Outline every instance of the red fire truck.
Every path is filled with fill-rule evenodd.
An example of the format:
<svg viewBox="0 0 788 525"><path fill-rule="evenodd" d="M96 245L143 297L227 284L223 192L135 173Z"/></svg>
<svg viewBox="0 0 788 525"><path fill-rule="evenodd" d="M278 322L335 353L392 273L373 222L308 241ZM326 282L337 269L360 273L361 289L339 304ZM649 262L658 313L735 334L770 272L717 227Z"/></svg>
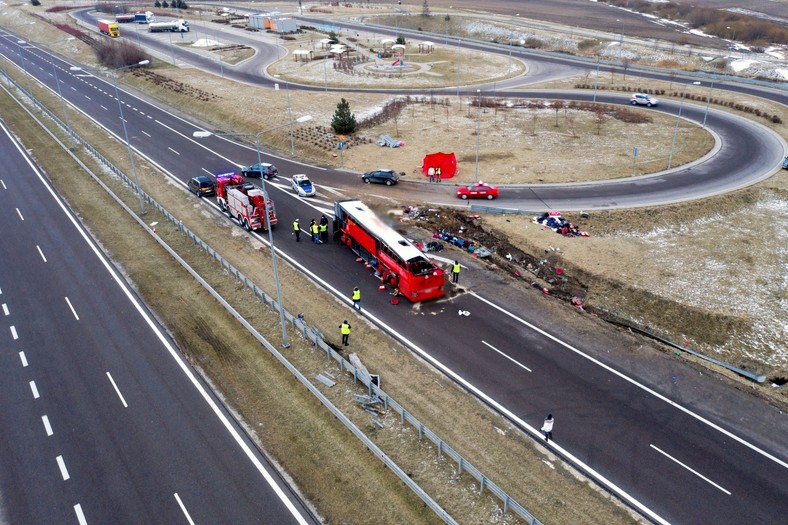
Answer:
<svg viewBox="0 0 788 525"><path fill-rule="evenodd" d="M272 226L278 223L273 202L261 189L250 183L245 183L244 178L233 172L216 175L216 193L218 204L221 210L237 220L240 225L248 230L257 230L266 228L265 214L267 209L269 223Z"/></svg>
<svg viewBox="0 0 788 525"><path fill-rule="evenodd" d="M445 278L443 270L438 268L417 248L384 222L364 204L357 200L335 201L335 227L341 235L341 242L349 247L376 270L376 276L396 289L410 301L415 302L441 297L445 294L444 290Z"/></svg>

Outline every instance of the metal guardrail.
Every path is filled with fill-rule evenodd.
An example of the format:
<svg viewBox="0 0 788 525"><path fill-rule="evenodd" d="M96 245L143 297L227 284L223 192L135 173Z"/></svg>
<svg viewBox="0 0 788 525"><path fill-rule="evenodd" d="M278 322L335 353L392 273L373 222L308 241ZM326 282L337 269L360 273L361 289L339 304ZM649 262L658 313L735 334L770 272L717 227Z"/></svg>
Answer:
<svg viewBox="0 0 788 525"><path fill-rule="evenodd" d="M446 523L453 524L458 523L372 441L307 378L296 368L238 312L228 303L160 237L154 234L148 225L98 177L72 153L68 152L126 212L151 234L164 249L177 261L282 364L388 468ZM366 386L370 395L377 395L384 403L398 414L403 427L407 424L418 430L419 439L428 438L437 448L438 457L445 455L457 463L459 474L468 473L478 482L480 495L486 489L503 503L503 512L513 512L522 518L530 525L541 525L541 522L478 469L381 389L373 383L368 375L361 373L330 346L316 330L305 323L302 317L294 316L285 309L285 318L311 342L326 353L327 360L334 360L342 371L352 374L355 382L360 382ZM176 226L179 230L219 263L232 276L243 283L264 303L278 311L278 303L200 238L138 186L120 170L29 93L25 92L26 96L43 112L109 170L128 186L136 194L141 193L143 200ZM25 91L0 67L0 73L19 90ZM42 127L68 151L67 147L39 122Z"/></svg>

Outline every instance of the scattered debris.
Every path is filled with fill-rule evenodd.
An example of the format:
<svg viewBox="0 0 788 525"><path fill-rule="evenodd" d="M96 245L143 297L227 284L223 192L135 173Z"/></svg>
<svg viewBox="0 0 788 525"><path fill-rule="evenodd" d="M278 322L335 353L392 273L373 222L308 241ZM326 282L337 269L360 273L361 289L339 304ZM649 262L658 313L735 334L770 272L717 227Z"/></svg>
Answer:
<svg viewBox="0 0 788 525"><path fill-rule="evenodd" d="M333 387L336 383L336 382L327 377L322 374L318 374L315 378L316 379L322 383L329 387Z"/></svg>

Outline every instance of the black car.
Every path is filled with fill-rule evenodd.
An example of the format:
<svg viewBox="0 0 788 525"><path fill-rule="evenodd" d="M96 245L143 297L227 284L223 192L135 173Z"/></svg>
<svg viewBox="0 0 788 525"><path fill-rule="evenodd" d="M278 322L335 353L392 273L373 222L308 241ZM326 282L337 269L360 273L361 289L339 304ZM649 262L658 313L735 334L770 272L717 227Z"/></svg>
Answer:
<svg viewBox="0 0 788 525"><path fill-rule="evenodd" d="M189 190L199 197L214 195L215 193L215 184L213 180L206 176L198 176L191 178L188 182L188 186Z"/></svg>
<svg viewBox="0 0 788 525"><path fill-rule="evenodd" d="M242 168L242 175L245 177L253 177L262 178L266 180L278 176L278 169L273 165L269 163L260 163Z"/></svg>
<svg viewBox="0 0 788 525"><path fill-rule="evenodd" d="M387 169L380 169L362 174L362 181L368 184L373 182L376 183L387 184L385 185L390 186L397 183L399 178L397 174L393 170Z"/></svg>

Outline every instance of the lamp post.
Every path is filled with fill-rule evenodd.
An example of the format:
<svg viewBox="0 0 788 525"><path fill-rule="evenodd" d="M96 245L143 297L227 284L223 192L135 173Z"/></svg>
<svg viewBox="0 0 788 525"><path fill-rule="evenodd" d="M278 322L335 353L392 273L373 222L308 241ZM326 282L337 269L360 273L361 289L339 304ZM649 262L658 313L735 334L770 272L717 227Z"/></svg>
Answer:
<svg viewBox="0 0 788 525"><path fill-rule="evenodd" d="M280 283L277 266L276 255L270 222L270 218L267 207L267 194L265 186L264 177L261 177L261 187L266 199L265 219L272 256L272 267L274 274L283 340L283 347L288 348L289 344L287 336L283 304ZM216 133L205 131L198 131L193 133L193 137L198 138L204 138L212 135L219 136L254 137L258 160L258 164L262 163L261 155L260 138L263 134L298 123L306 122L312 119L312 115L305 115L295 120L265 130L255 134L249 133Z"/></svg>
<svg viewBox="0 0 788 525"><path fill-rule="evenodd" d="M146 65L151 62L148 60L143 60L137 63L113 69L113 84L116 98L118 103L120 119L123 127L124 135L131 164L134 178L139 198L140 206L140 214L144 216L146 212L142 193L142 189L139 181L133 154L130 143L123 113L122 104L119 94L118 83L118 73L123 70ZM72 71L78 71L84 68L73 65L70 69Z"/></svg>
<svg viewBox="0 0 788 525"><path fill-rule="evenodd" d="M681 93L681 100L679 110L675 124L674 133L671 150L669 155L669 159L667 169L671 169L672 165L672 159L675 151L677 140L678 129L683 107L683 103L686 89L686 83Z"/></svg>
<svg viewBox="0 0 788 525"><path fill-rule="evenodd" d="M710 102L711 95L713 88L714 81L712 80L710 84L709 90L707 96L707 102L706 107L704 112L704 116L702 125L702 129L705 129ZM693 82L694 85L702 85L702 82Z"/></svg>
<svg viewBox="0 0 788 525"><path fill-rule="evenodd" d="M288 109L288 118L290 121L290 127L289 131L291 146L291 158L294 158L295 154L294 146L294 142L293 127L292 128L293 121L291 107L289 92L289 82L285 79L286 86L286 90ZM275 89L279 90L278 84L276 84ZM279 78L279 75L275 75L276 78Z"/></svg>
<svg viewBox="0 0 788 525"><path fill-rule="evenodd" d="M600 67L600 49L597 49L597 57L596 74L594 91L593 102L596 102L599 75ZM601 46L601 41L600 44Z"/></svg>
<svg viewBox="0 0 788 525"><path fill-rule="evenodd" d="M67 132L71 139L72 145L72 149L76 149L77 143L71 128L66 104L63 96L57 71L57 68L53 60L52 65L53 71L58 94L61 102L62 108L64 115L64 120L67 128ZM67 42L75 39L77 37L68 37L61 42Z"/></svg>
<svg viewBox="0 0 788 525"><path fill-rule="evenodd" d="M19 54L22 61L23 70L24 72L28 89L28 93L32 96L32 90L30 82L30 76L28 73L26 65L27 64L27 60L23 53L23 49L22 45L27 44L26 40L17 40L17 44L19 48Z"/></svg>
<svg viewBox="0 0 788 525"><path fill-rule="evenodd" d="M726 26L726 29L731 30L733 31L731 40L734 42L735 42L735 28L729 27L731 26Z"/></svg>
<svg viewBox="0 0 788 525"><path fill-rule="evenodd" d="M475 172L475 181L478 181L478 165L479 153L480 131L480 109L481 105L480 90L478 89L476 90L477 98L477 108L476 131L476 149Z"/></svg>
<svg viewBox="0 0 788 525"><path fill-rule="evenodd" d="M622 20L618 19L616 19L616 22L620 22L621 23L621 27L619 43L623 45L624 34L623 33L624 27L624 23Z"/></svg>

